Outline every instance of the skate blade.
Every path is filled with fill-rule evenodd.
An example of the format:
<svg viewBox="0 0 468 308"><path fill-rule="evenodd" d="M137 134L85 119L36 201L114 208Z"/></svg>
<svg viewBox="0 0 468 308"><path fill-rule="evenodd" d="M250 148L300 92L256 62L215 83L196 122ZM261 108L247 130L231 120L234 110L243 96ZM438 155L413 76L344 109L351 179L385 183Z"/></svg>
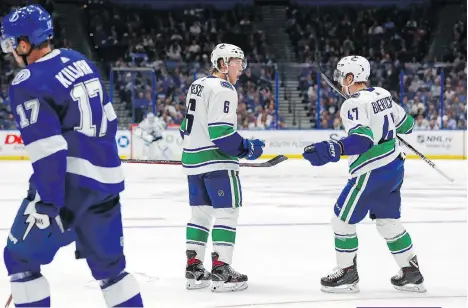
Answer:
<svg viewBox="0 0 468 308"><path fill-rule="evenodd" d="M354 284L350 284L344 285L337 287L333 287L321 286L321 291L327 293L356 293L361 292L357 283Z"/></svg>
<svg viewBox="0 0 468 308"><path fill-rule="evenodd" d="M186 284L186 289L189 290L193 290L205 288L210 286L211 282L210 280L203 280L187 279Z"/></svg>
<svg viewBox="0 0 468 308"><path fill-rule="evenodd" d="M422 283L420 284L408 284L404 286L397 286L393 285L393 286L396 290L408 292L425 293L427 290L423 284Z"/></svg>
<svg viewBox="0 0 468 308"><path fill-rule="evenodd" d="M242 291L248 288L248 284L247 282L225 283L221 281L213 281L211 285L211 291L216 293L221 292L233 292Z"/></svg>

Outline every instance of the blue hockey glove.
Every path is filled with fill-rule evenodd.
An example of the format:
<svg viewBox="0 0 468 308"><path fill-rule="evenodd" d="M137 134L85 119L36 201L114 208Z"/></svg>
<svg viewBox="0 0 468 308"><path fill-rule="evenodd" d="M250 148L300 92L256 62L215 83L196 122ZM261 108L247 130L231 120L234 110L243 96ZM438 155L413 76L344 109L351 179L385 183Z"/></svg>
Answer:
<svg viewBox="0 0 468 308"><path fill-rule="evenodd" d="M60 209L52 204L40 201L35 204L36 212L32 214L36 222L36 226L40 229L45 229L51 226L55 222L62 233L66 232L65 231L60 214Z"/></svg>
<svg viewBox="0 0 468 308"><path fill-rule="evenodd" d="M265 146L264 142L258 139L251 140L247 139L244 139L243 142L244 152L239 155L239 158L245 158L248 160L254 160L258 158L262 155L263 151L263 147Z"/></svg>
<svg viewBox="0 0 468 308"><path fill-rule="evenodd" d="M341 147L338 142L331 141L325 141L314 144L307 146L304 150L303 157L307 160L314 166L321 166L326 164L330 162L337 162L340 158L342 151Z"/></svg>

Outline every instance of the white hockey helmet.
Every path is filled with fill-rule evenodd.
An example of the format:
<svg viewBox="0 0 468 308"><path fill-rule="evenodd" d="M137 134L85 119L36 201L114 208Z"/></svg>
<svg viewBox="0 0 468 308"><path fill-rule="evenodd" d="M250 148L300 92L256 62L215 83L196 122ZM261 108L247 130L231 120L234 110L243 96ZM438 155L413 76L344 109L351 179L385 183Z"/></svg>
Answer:
<svg viewBox="0 0 468 308"><path fill-rule="evenodd" d="M370 75L370 65L369 61L365 58L361 56L348 56L341 59L338 63L333 76L334 81L338 82L342 87L346 87L346 91L348 91L348 87L357 82L367 82ZM344 82L345 78L348 74L353 74L354 78L353 82L348 86L344 86Z"/></svg>
<svg viewBox="0 0 468 308"><path fill-rule="evenodd" d="M221 43L216 46L213 50L211 54L211 59L212 67L215 68L219 71L221 71L218 65L218 60L222 58L224 62L227 66L230 58L238 58L242 59L242 66L244 70L247 66L247 61L241 48L237 46L231 44Z"/></svg>

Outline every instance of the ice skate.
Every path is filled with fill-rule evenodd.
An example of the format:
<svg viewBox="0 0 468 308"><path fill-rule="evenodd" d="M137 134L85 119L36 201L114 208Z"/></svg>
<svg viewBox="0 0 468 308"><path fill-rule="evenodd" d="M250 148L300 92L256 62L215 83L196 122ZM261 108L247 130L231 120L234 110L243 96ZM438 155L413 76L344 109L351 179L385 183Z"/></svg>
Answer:
<svg viewBox="0 0 468 308"><path fill-rule="evenodd" d="M360 291L358 286L359 278L357 270L356 256L353 261L353 265L345 268L336 267L332 273L326 276L321 278L321 291L329 293L356 293Z"/></svg>
<svg viewBox="0 0 468 308"><path fill-rule="evenodd" d="M424 279L419 269L418 261L415 255L409 262L411 266L401 268L398 274L391 278L391 282L395 289L402 291L413 292L417 292L422 293L427 291L423 284Z"/></svg>
<svg viewBox="0 0 468 308"><path fill-rule="evenodd" d="M185 276L186 278L186 288L189 290L205 288L211 285L211 274L203 267L203 262L196 258L197 254L194 250L186 250L187 259L187 263Z"/></svg>
<svg viewBox="0 0 468 308"><path fill-rule="evenodd" d="M212 256L213 263L211 279L212 279L211 292L220 292L241 291L247 289L248 285L247 283L248 279L247 275L241 274L232 269L232 268L229 264L219 261L218 262L219 255L213 251Z"/></svg>

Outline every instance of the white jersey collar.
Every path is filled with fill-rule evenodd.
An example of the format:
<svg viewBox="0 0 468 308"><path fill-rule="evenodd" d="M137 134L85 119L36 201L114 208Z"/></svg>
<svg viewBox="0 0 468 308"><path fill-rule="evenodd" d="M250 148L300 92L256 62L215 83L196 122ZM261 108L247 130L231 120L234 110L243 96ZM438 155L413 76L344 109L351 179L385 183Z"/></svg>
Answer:
<svg viewBox="0 0 468 308"><path fill-rule="evenodd" d="M61 53L60 49L54 49L53 51L39 59L35 61L35 63L39 62L43 62L51 59L57 56Z"/></svg>

